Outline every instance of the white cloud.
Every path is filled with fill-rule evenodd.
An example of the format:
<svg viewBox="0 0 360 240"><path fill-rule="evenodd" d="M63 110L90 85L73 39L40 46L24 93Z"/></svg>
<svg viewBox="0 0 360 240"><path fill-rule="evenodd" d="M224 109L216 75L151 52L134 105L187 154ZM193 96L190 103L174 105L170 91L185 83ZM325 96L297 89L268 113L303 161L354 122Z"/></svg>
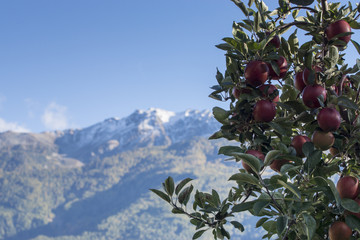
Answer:
<svg viewBox="0 0 360 240"><path fill-rule="evenodd" d="M68 124L67 107L65 106L60 105L54 102L51 102L46 108L41 118L44 125L47 129L52 130L62 130L68 128Z"/></svg>
<svg viewBox="0 0 360 240"><path fill-rule="evenodd" d="M29 132L29 130L15 122L7 122L4 120L0 118L0 132L10 131L19 132Z"/></svg>

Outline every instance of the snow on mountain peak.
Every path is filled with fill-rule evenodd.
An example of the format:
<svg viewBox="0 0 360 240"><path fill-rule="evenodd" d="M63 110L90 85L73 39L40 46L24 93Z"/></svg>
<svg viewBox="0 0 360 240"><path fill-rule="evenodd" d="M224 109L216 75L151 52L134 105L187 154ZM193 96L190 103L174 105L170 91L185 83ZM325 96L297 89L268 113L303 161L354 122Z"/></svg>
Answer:
<svg viewBox="0 0 360 240"><path fill-rule="evenodd" d="M176 115L176 113L174 112L161 109L157 108L151 108L147 111L151 114L151 113L156 115L161 121L162 123L166 123L170 121L170 119Z"/></svg>
<svg viewBox="0 0 360 240"><path fill-rule="evenodd" d="M157 108L151 108L147 110L138 110L126 117L122 118L110 118L98 123L83 129L69 130L64 131L58 142L63 142L67 144L69 148L75 145L79 147L84 147L89 145L94 146L99 146L104 144L108 146L107 142L110 140L117 140L119 148L136 143L143 143L152 142L157 145L164 144L169 141L175 142L183 140L193 136L207 136L214 132L219 128L218 124L212 115L211 111L207 110L200 111L198 110L188 110L177 113Z"/></svg>

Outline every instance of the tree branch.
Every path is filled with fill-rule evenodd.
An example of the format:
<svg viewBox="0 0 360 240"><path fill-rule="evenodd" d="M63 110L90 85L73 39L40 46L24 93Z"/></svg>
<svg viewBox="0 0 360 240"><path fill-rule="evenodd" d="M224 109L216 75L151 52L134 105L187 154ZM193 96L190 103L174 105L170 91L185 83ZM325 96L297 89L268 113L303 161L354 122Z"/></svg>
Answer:
<svg viewBox="0 0 360 240"><path fill-rule="evenodd" d="M327 0L321 0L322 8L323 12L327 12L328 11L328 7Z"/></svg>
<svg viewBox="0 0 360 240"><path fill-rule="evenodd" d="M315 13L317 13L319 12L315 9L310 7L302 6L295 6L297 7L292 7L288 10L290 11L296 9L305 9Z"/></svg>

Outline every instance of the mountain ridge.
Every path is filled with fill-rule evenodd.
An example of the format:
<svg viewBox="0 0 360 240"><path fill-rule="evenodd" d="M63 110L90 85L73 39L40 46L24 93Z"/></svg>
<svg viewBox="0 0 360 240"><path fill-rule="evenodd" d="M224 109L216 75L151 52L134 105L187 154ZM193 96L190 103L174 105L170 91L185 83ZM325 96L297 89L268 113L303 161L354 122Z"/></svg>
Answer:
<svg viewBox="0 0 360 240"><path fill-rule="evenodd" d="M5 132L0 134L0 239L19 240L76 240L119 239L137 240L174 239L191 239L194 230L188 220L172 215L168 206L149 191L150 188L161 188L161 182L170 174L177 181L186 177L195 178L194 183L198 189L211 191L210 186L219 190L220 194L227 195L223 184L228 185L227 179L236 169L236 163L222 162L218 152L219 147L229 142L222 140L208 140L209 136L219 129L219 124L208 110L189 110L177 113L155 108L145 110L137 110L125 118L110 118L82 129L69 129L62 131L35 133L23 133ZM156 229L148 230L155 225Z"/></svg>

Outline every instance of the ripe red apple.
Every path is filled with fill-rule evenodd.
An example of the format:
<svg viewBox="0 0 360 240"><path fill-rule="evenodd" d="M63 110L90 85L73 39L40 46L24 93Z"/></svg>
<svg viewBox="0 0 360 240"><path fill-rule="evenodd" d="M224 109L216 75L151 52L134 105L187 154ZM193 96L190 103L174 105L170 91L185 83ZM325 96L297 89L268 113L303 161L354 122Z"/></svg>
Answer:
<svg viewBox="0 0 360 240"><path fill-rule="evenodd" d="M344 176L339 179L336 187L338 191L341 198L347 198L354 199L358 197L359 193L359 181L356 177L350 176Z"/></svg>
<svg viewBox="0 0 360 240"><path fill-rule="evenodd" d="M236 87L233 87L232 91L232 95L237 99L239 98L241 94L246 94L251 93L251 90L246 88L239 88L235 86Z"/></svg>
<svg viewBox="0 0 360 240"><path fill-rule="evenodd" d="M323 96L323 100L325 103L326 99L326 92L325 88L320 85L309 85L305 87L302 94L304 96L302 96L304 104L310 108L316 108L320 107L320 104L317 98L321 96Z"/></svg>
<svg viewBox="0 0 360 240"><path fill-rule="evenodd" d="M240 94L240 89L236 87L233 87L232 91L232 95L237 99L239 98Z"/></svg>
<svg viewBox="0 0 360 240"><path fill-rule="evenodd" d="M301 72L297 72L295 76L294 83L295 88L299 90L301 92L302 92L306 85L305 84L303 78L303 71L299 71Z"/></svg>
<svg viewBox="0 0 360 240"><path fill-rule="evenodd" d="M291 142L291 147L292 145L295 149L297 154L297 156L302 158L305 157L305 156L302 150L302 147L305 142L309 142L311 141L310 138L304 135L298 135L294 137Z"/></svg>
<svg viewBox="0 0 360 240"><path fill-rule="evenodd" d="M264 84L260 86L259 89L262 93L263 98L264 97L268 97L267 98L276 90L278 89L273 85L271 84ZM278 102L279 100L279 94L277 94L277 96L273 99L272 100L274 102ZM272 99L268 99L270 100Z"/></svg>
<svg viewBox="0 0 360 240"><path fill-rule="evenodd" d="M330 40L336 36L336 35L344 33L351 32L351 28L349 24L349 23L344 20L340 20L330 24L326 29L325 32L326 35L328 40ZM351 35L346 35L348 36L339 37L338 39L343 41L347 44L350 40L351 39Z"/></svg>
<svg viewBox="0 0 360 240"><path fill-rule="evenodd" d="M280 172L281 167L285 164L290 162L289 160L283 159L276 159L270 164L270 168L275 171L278 172Z"/></svg>
<svg viewBox="0 0 360 240"><path fill-rule="evenodd" d="M253 110L253 116L255 121L258 122L269 122L273 120L276 114L276 108L274 103L268 100L259 100L255 105L255 106Z"/></svg>
<svg viewBox="0 0 360 240"><path fill-rule="evenodd" d="M264 162L265 157L263 153L257 150L248 150L244 153L250 154L258 158L262 161ZM243 161L242 160L242 165L244 169L248 172L252 172L252 170L250 166Z"/></svg>
<svg viewBox="0 0 360 240"><path fill-rule="evenodd" d="M278 49L279 48L280 48L281 41L279 36L277 35L276 35L270 40L269 44L274 46L274 47ZM270 34L270 32L266 32L266 36L269 36Z"/></svg>
<svg viewBox="0 0 360 240"><path fill-rule="evenodd" d="M352 235L352 230L345 222L337 221L330 226L328 234L329 234L329 239L332 240L349 240Z"/></svg>
<svg viewBox="0 0 360 240"><path fill-rule="evenodd" d="M309 80L308 81L310 72L311 71L307 68L305 68L303 72L303 80L305 85L310 85ZM321 72L322 72L322 71L321 67L314 65L313 64L312 68L315 72L315 75L314 84L317 80L318 76L317 76L318 74L316 73Z"/></svg>
<svg viewBox="0 0 360 240"><path fill-rule="evenodd" d="M339 127L341 122L341 117L339 113L336 109L332 108L325 108L321 109L317 116L317 121L321 129L326 132L332 131L336 131Z"/></svg>
<svg viewBox="0 0 360 240"><path fill-rule="evenodd" d="M269 69L266 63L262 61L256 60L254 61L249 62L245 68L245 76L246 82L254 87L260 86L262 84L268 79L268 75Z"/></svg>
<svg viewBox="0 0 360 240"><path fill-rule="evenodd" d="M275 35L272 40L271 39L269 43L273 45L274 47L278 49L279 47L280 49L281 40L280 42L280 37L277 35Z"/></svg>
<svg viewBox="0 0 360 240"><path fill-rule="evenodd" d="M321 130L315 130L313 133L311 140L313 140L312 141L316 147L322 150L327 150L334 144L335 140L335 139L334 135L330 132L325 132Z"/></svg>
<svg viewBox="0 0 360 240"><path fill-rule="evenodd" d="M288 67L287 60L282 56L280 56L276 61L276 62L279 67L280 71L280 75L277 75L273 69L270 63L267 63L269 70L269 77L270 75L271 79L276 80L283 78L286 74Z"/></svg>

